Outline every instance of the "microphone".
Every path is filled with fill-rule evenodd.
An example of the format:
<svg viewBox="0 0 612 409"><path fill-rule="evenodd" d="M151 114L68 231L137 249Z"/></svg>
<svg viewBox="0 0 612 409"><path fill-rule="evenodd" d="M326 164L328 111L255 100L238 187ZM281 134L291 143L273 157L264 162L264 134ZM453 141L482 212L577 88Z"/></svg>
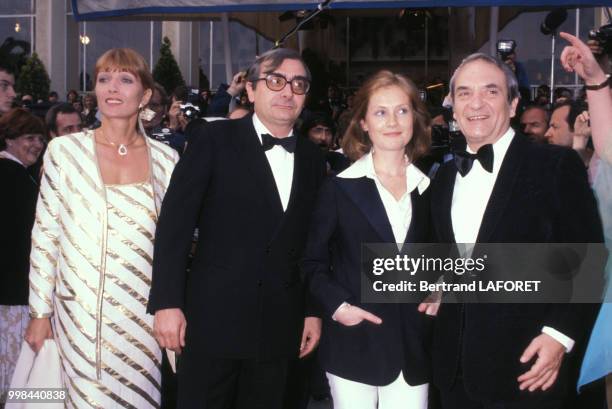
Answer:
<svg viewBox="0 0 612 409"><path fill-rule="evenodd" d="M560 8L554 10L547 14L544 21L541 25L540 29L542 33L546 35L553 34L557 29L567 18L567 12L565 8Z"/></svg>

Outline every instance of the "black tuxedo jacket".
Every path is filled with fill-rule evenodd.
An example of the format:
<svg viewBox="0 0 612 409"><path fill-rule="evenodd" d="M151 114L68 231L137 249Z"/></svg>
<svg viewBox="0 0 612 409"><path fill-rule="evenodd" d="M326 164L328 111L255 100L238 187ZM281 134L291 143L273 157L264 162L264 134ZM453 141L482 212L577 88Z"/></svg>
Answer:
<svg viewBox="0 0 612 409"><path fill-rule="evenodd" d="M552 399L574 393L579 360L597 311L597 306L584 304L442 304L435 324L433 355L434 381L442 390L448 390L454 383L457 375L461 370L466 391L472 397L496 402L521 399L516 378L534 363L520 364L519 358L532 339L540 334L543 326L549 326L577 341L574 349L564 360L559 377L552 389L546 392ZM477 239L481 243L599 243L603 241L602 227L593 194L589 186L584 165L573 150L556 146L534 144L521 134L516 134L506 154L484 214ZM441 243L455 242L451 219L451 205L457 172L452 161L441 166L432 187L432 215L436 237Z"/></svg>
<svg viewBox="0 0 612 409"><path fill-rule="evenodd" d="M31 232L34 221L38 190L38 186L30 176L27 169L20 164L10 159L0 159L0 191L4 197L0 202L0 305L28 305L29 283L28 278L29 268L29 257L31 245Z"/></svg>
<svg viewBox="0 0 612 409"><path fill-rule="evenodd" d="M195 363L191 366L197 371L197 361L204 355L216 358L261 359L297 357L304 317L304 289L298 267L305 241L313 205L325 171L323 160L318 148L305 138L298 138L294 159L294 171L290 198L287 210L283 210L272 172L249 115L239 120L217 121L191 130L188 147L176 168L162 206L156 233L152 284L148 308L150 313L166 308L178 307L184 311L187 321L186 344L181 361ZM195 227L199 230L196 252L191 267L187 272L187 262Z"/></svg>
<svg viewBox="0 0 612 409"><path fill-rule="evenodd" d="M393 232L374 181L365 177L351 179L347 178L333 177L326 182L321 189L315 211L302 266L308 278L311 292L323 310L323 328L319 354L323 369L338 376L358 382L382 386L393 382L402 370L407 383L415 385L428 382L430 373L429 336L431 332L431 318L417 312L417 304L385 304L365 303L361 301L361 272L362 243L396 243ZM419 243L431 239L429 213L429 190L424 191L421 196L416 188L411 194L412 208L412 219L405 242ZM382 319L383 323L379 325L364 321L357 325L348 327L332 320L335 310L345 301L371 312Z"/></svg>

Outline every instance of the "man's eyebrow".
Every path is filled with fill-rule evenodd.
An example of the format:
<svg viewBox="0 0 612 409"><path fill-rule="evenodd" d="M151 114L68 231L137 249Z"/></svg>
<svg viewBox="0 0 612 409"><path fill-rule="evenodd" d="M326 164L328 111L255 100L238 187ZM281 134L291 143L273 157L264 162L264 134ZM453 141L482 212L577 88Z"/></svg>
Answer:
<svg viewBox="0 0 612 409"><path fill-rule="evenodd" d="M307 80L308 79L306 76L302 75L297 75L293 77L289 78L286 74L276 71L269 71L264 73L264 74L269 75L276 75L281 76L290 81L296 79L303 79Z"/></svg>
<svg viewBox="0 0 612 409"><path fill-rule="evenodd" d="M492 89L497 89L501 88L496 84L492 83L491 84L487 84L485 87L485 88Z"/></svg>
<svg viewBox="0 0 612 409"><path fill-rule="evenodd" d="M457 86L456 88L456 92L457 91L469 90L470 88L471 87L463 86Z"/></svg>

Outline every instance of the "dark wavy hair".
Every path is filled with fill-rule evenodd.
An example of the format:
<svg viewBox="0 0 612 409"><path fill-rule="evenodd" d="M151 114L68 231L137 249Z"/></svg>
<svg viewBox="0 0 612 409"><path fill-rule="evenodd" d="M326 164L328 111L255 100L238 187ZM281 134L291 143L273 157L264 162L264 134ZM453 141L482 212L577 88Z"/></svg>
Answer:
<svg viewBox="0 0 612 409"><path fill-rule="evenodd" d="M0 150L6 149L6 140L15 139L23 135L32 134L38 134L46 136L46 132L44 122L39 118L31 113L27 110L22 108L14 108L0 117Z"/></svg>

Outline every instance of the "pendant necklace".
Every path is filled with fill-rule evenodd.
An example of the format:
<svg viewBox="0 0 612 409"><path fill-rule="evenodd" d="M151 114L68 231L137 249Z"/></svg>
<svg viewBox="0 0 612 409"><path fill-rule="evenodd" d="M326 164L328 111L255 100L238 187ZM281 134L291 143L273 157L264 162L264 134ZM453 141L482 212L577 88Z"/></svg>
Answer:
<svg viewBox="0 0 612 409"><path fill-rule="evenodd" d="M126 156L128 153L128 146L132 145L138 138L138 133L136 136L132 141L126 144L121 144L117 145L116 143L109 140L106 136L100 127L100 132L105 140L112 146L117 147L117 151L118 155L122 156Z"/></svg>

